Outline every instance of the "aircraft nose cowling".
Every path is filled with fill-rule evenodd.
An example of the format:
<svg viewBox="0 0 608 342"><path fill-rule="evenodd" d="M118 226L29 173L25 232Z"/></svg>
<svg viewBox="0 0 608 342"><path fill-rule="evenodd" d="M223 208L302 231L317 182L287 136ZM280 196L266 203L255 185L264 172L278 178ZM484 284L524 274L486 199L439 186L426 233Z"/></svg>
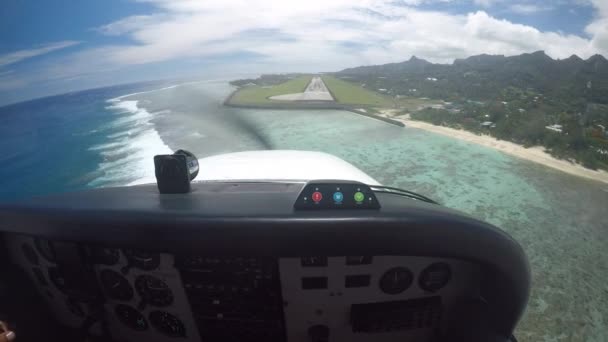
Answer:
<svg viewBox="0 0 608 342"><path fill-rule="evenodd" d="M339 158L329 154L320 152L287 150L273 150L269 151L252 151L223 154L199 159L199 174L195 181L225 180L309 180L330 179L361 182L370 185L381 185L377 181L353 165Z"/></svg>

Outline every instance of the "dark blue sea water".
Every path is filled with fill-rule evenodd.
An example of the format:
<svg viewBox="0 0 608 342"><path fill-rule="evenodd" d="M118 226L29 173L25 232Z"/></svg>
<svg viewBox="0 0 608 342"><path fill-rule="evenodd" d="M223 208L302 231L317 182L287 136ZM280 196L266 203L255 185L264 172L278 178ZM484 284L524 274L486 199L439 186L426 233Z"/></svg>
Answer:
<svg viewBox="0 0 608 342"><path fill-rule="evenodd" d="M51 193L65 192L103 185L111 180L103 180L104 171L99 166L108 159L95 147L111 141L113 136L132 129L136 123L121 125L111 125L124 111L112 107L108 100L125 94L144 91L160 87L165 83L155 82L90 90L45 98L12 105L0 108L0 200L9 200Z"/></svg>

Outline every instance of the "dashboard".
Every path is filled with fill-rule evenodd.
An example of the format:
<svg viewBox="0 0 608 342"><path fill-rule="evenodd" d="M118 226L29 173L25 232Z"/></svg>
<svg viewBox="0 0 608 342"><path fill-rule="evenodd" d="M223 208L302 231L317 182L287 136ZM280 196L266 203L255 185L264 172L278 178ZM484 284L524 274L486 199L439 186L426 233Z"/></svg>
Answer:
<svg viewBox="0 0 608 342"><path fill-rule="evenodd" d="M529 289L529 268L518 244L497 228L439 206L351 185L353 193L363 192L362 200L369 202L359 210L352 208L313 207L311 203L298 204L318 195L307 195L332 186L297 183L232 183L198 184L191 195L157 195L150 186L109 189L60 196L54 200L41 199L0 209L0 225L8 259L28 277L36 292L59 325L117 341L435 341L450 340L509 341L514 328L525 307Z"/></svg>

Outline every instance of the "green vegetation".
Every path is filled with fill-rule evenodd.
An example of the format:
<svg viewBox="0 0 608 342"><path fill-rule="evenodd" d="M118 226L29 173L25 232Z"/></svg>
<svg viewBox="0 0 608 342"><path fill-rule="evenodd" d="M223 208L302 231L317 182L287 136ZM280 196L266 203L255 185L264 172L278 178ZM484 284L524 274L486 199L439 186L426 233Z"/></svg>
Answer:
<svg viewBox="0 0 608 342"><path fill-rule="evenodd" d="M576 161L591 169L608 169L608 61L598 54L586 60L574 56L561 60L553 60L541 51L512 57L480 55L456 61L451 65L430 63L414 57L406 62L347 69L333 74L334 76L365 87L370 90L380 91L395 98L395 105L400 113L410 113L412 118L440 125L464 129L477 133L487 134L526 146L543 146L553 155L559 158ZM412 105L413 98L438 100L438 106Z"/></svg>
<svg viewBox="0 0 608 342"><path fill-rule="evenodd" d="M283 108L308 106L304 104L296 104L283 101L269 100L271 96L303 92L311 79L312 75L292 74L285 75L264 75L256 79L245 79L232 81L231 84L239 87L227 104L247 106L265 105ZM381 94L376 91L368 89L361 85L326 75L322 79L336 100L336 104L325 104L329 108L339 108L340 105L355 108L363 108L372 113L380 109L395 108L415 110L422 106L441 102L410 97L395 97Z"/></svg>
<svg viewBox="0 0 608 342"><path fill-rule="evenodd" d="M412 97L396 97L395 101L396 105L396 109L398 109L402 112L407 113L418 111L424 108L426 108L432 105L439 105L443 103L442 101L438 100L424 99Z"/></svg>
<svg viewBox="0 0 608 342"><path fill-rule="evenodd" d="M608 120L608 105L596 105L584 112L573 111L560 100L551 100L539 94L531 95L529 91L520 91L508 87L498 100L483 103L477 102L456 103L444 108L436 109L428 108L412 113L412 118L444 126L463 129L480 134L487 134L503 140L507 140L526 146L543 146L557 158L575 161L591 169L608 169L608 132L605 128ZM558 125L560 131L551 130L546 127Z"/></svg>
<svg viewBox="0 0 608 342"><path fill-rule="evenodd" d="M236 92L235 92L229 102L242 105L253 104L251 105L262 104L270 104L278 102L268 99L268 98L272 96L303 92L313 76L300 75L298 76L276 78L271 78L272 81L268 81L269 76L267 76L266 82L258 80L239 80L238 83L242 83L242 87ZM273 84L273 82L277 82L277 80L281 83ZM232 84L236 85L234 81Z"/></svg>
<svg viewBox="0 0 608 342"><path fill-rule="evenodd" d="M575 56L562 60L554 60L541 52L511 57L481 55L455 61L452 65L430 63L414 57L405 62L348 69L321 77L337 102L323 103L314 108L338 108L365 109L366 113L373 114L382 109L392 109L395 114L411 113L412 118L489 135L526 146L543 146L556 157L579 162L588 168L608 170L608 61L598 54L584 61ZM264 75L257 79L236 80L230 83L241 88L232 97L229 104L271 106L275 108L313 108L311 104L282 102L269 100L270 96L302 92L311 79L310 75L293 74L289 75Z"/></svg>
<svg viewBox="0 0 608 342"><path fill-rule="evenodd" d="M389 97L380 94L374 91L366 89L357 84L338 79L332 76L321 76L324 82L338 103L347 105L367 107L388 107L392 108L394 104L393 100Z"/></svg>

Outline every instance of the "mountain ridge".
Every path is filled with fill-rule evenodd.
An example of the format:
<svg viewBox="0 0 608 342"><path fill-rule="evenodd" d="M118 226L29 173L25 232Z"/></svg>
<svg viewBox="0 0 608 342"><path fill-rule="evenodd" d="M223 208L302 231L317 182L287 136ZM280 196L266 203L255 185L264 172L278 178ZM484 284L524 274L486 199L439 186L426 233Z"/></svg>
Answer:
<svg viewBox="0 0 608 342"><path fill-rule="evenodd" d="M340 76L350 76L375 89L387 89L394 95L408 95L438 99L468 98L474 100L485 100L497 98L502 90L509 87L524 89L532 88L541 93L546 93L554 97L583 98L587 102L608 104L608 60L600 55L594 55L585 60L576 55L563 59L553 59L542 51L511 56L482 54L454 60L451 64L436 64L414 56L402 62L346 68L333 74ZM412 88L416 90L416 94L411 93Z"/></svg>
<svg viewBox="0 0 608 342"><path fill-rule="evenodd" d="M398 103L402 99L431 99L440 101L445 105L400 111L410 114L413 119L484 134L526 146L543 146L553 155L561 159L574 160L590 168L608 170L608 60L600 55L594 55L584 60L575 54L565 59L552 59L543 50L514 56L482 54L454 60L451 64L435 64L413 56L406 61L381 65L350 68L334 73L335 76L383 94Z"/></svg>
<svg viewBox="0 0 608 342"><path fill-rule="evenodd" d="M338 73L346 73L346 72L362 68L368 68L385 66L390 65L397 65L409 63L425 64L445 66L450 66L468 61L493 59L496 60L506 60L525 57L529 56L538 58L541 57L546 60L550 60L554 62L570 61L593 62L599 61L608 63L608 61L602 54L595 54L586 59L584 59L573 53L570 57L563 59L555 59L547 55L544 50L539 50L531 53L524 53L519 55L507 56L501 54L497 55L482 53L484 54L474 55L464 58L457 58L451 63L434 63L422 58L413 55L407 60L400 62L396 62L381 64L364 65L356 67L348 68L338 71Z"/></svg>

